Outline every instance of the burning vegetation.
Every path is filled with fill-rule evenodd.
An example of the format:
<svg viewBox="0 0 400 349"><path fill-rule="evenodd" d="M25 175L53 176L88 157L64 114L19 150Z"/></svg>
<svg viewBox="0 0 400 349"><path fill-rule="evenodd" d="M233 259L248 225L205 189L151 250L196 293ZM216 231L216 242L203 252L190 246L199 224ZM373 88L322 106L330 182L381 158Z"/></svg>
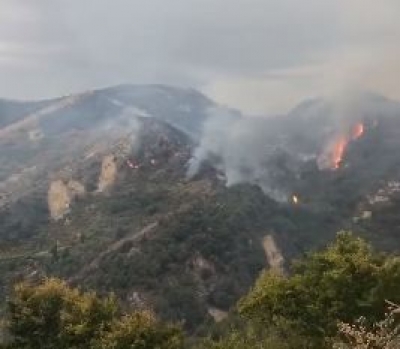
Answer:
<svg viewBox="0 0 400 349"><path fill-rule="evenodd" d="M361 137L364 133L364 125L362 122L358 122L353 129L352 138L354 140L355 140Z"/></svg>
<svg viewBox="0 0 400 349"><path fill-rule="evenodd" d="M331 144L326 151L322 154L318 160L318 164L321 169L331 169L335 170L339 169L341 164L347 148L350 142L358 139L363 136L364 132L364 124L361 122L359 122L351 128L349 132L339 135Z"/></svg>
<svg viewBox="0 0 400 349"><path fill-rule="evenodd" d="M332 163L331 168L335 169L339 168L343 158L348 142L348 141L345 137L341 136L334 144L333 150L332 153Z"/></svg>

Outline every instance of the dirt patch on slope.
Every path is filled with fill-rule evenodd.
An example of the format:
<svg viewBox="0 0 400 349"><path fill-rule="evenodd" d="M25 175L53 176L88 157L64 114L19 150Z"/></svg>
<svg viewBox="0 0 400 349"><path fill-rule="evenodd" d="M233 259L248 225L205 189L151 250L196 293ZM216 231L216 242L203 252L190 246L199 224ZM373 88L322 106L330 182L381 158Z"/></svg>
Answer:
<svg viewBox="0 0 400 349"><path fill-rule="evenodd" d="M50 215L53 220L60 220L69 212L72 201L77 197L85 195L85 188L80 182L72 180L66 183L62 180L55 180L50 183L48 194L48 204Z"/></svg>
<svg viewBox="0 0 400 349"><path fill-rule="evenodd" d="M70 204L71 200L69 194L68 188L67 187L62 180L58 180L51 182L48 194L48 203L50 214L52 219L57 220L61 219L63 216L69 212Z"/></svg>
<svg viewBox="0 0 400 349"><path fill-rule="evenodd" d="M103 158L100 177L99 176L98 191L102 192L110 188L114 183L116 179L117 171L117 167L116 160L114 156L115 155L108 155Z"/></svg>
<svg viewBox="0 0 400 349"><path fill-rule="evenodd" d="M277 245L273 235L266 235L263 239L262 243L268 263L271 269L275 270L279 272L284 273L284 258L278 246Z"/></svg>
<svg viewBox="0 0 400 349"><path fill-rule="evenodd" d="M209 315L213 318L216 323L222 322L224 320L228 317L228 313L219 309L213 307L209 307L208 310Z"/></svg>

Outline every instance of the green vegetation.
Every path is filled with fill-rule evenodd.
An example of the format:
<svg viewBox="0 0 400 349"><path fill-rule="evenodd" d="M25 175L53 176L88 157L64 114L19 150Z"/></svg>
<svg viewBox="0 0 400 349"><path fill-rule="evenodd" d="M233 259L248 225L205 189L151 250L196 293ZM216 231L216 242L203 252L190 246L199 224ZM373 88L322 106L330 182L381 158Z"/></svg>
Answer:
<svg viewBox="0 0 400 349"><path fill-rule="evenodd" d="M70 170L62 174L54 173L54 178L74 179L85 185L87 194L71 204L71 213L57 222L49 220L47 205L48 180L45 176L23 196L0 209L0 315L5 311L5 302L12 284L25 279L52 276L67 280L71 284L103 294L114 292L122 304L150 306L162 321L180 322L190 335L204 334L213 322L212 314L229 312L242 296L247 293L268 262L262 244L264 236L273 235L288 267L289 260L320 248L333 239L336 231L343 228L353 230L360 236L367 236L375 245L389 251L399 245L399 199L392 196L386 205L371 208L366 201L381 185L378 178L384 181L396 178L395 165L384 178L378 167L371 172L369 163L360 158L356 150L364 144L362 139L350 147L346 158L352 166L344 164L338 171L320 171L313 161L305 164L296 177L285 176L285 159L276 159L283 174L276 173L287 191L299 194L299 204L279 203L267 197L257 185L243 184L226 187L212 167L205 164L197 177L190 181L185 178L186 165L193 149L190 139L169 126L150 118L144 120L137 146L130 150L121 145L109 146L107 152L116 154L118 173L114 186L104 193L96 193L103 152L82 161L82 156L92 152L91 147L82 149L68 137L60 144L47 136L37 144L50 152L43 152L32 146L38 157L31 157L32 164L44 165L54 156L61 166L65 162L64 147L71 150ZM266 312L258 322L277 324L284 322L301 337L330 337L336 330L336 319L350 322L358 314L373 315L372 322L383 310L377 294L391 288L396 292L395 282L387 287L389 281L379 280L383 272L396 274L397 262L393 262L393 270L382 261L386 258L370 251L366 263L369 269L356 259L348 265L339 258L311 255L303 262L292 266L288 278L266 272L258 282L256 287L277 292L276 297L284 297L286 302L260 304L276 314L268 318ZM365 269L366 276L359 279L340 270L352 269L353 262L356 274ZM252 292L240 305L248 304L243 316L250 312ZM373 213L369 219L353 220L353 216L360 216L367 210ZM95 120L88 118L79 124L85 129ZM304 318L298 320L297 310L301 305ZM17 160L19 170L25 167L14 155L9 161ZM327 292L332 283L341 281L337 288ZM146 227L153 226L149 234L140 234ZM250 343L252 335L239 332ZM7 165L7 177L16 172ZM369 145L365 144L365 155L372 153ZM304 288L313 289L310 294L299 292ZM332 267L337 269L332 276L326 271ZM140 166L132 169L128 160ZM354 296L357 300L355 305L348 303ZM290 297L281 294L280 289L286 290ZM372 288L371 284L381 282L381 286ZM315 269L321 262L326 268ZM78 113L72 117L79 123ZM311 306L305 306L310 301L317 302ZM382 273L375 276L373 269ZM62 124L52 126L63 129ZM335 308L328 307L335 302Z"/></svg>
<svg viewBox="0 0 400 349"><path fill-rule="evenodd" d="M8 305L8 317L5 323L5 331L9 337L8 347L22 349L68 349L73 348L92 349L150 349L154 348L165 349L175 349L182 348L182 336L178 327L161 324L149 312L136 312L123 316L114 297L100 298L94 293L83 293L76 289L69 288L64 282L56 279L48 279L36 287L26 284L18 284Z"/></svg>
<svg viewBox="0 0 400 349"><path fill-rule="evenodd" d="M366 242L347 233L339 233L336 241L323 251L311 254L302 260L293 264L291 276L287 277L268 271L263 273L252 290L238 303L238 311L251 328L270 328L280 333L283 342L291 348L330 348L338 333L338 322L352 323L364 317L364 328L372 327L374 323L381 321L385 317L386 299L400 302L400 258L381 254L374 252ZM234 347L232 341L239 346L241 341L249 336L248 332L239 329L239 333L234 333L216 344L216 348ZM265 343L272 338L268 337L265 341L262 337L258 343Z"/></svg>
<svg viewBox="0 0 400 349"><path fill-rule="evenodd" d="M205 340L195 349L262 349L266 348L271 349L290 349L291 347L287 340L283 340L277 333L269 329L265 330L257 328L253 325L248 325L244 324L244 328L231 330L228 334L217 340ZM296 344L293 340L292 345Z"/></svg>
<svg viewBox="0 0 400 349"><path fill-rule="evenodd" d="M167 326L158 322L151 313L146 312L136 313L125 316L121 319L113 323L110 330L103 333L101 337L94 343L93 348L106 349L151 349L155 348L160 349L174 349L183 348L183 337L182 333L178 327L171 326Z"/></svg>
<svg viewBox="0 0 400 349"><path fill-rule="evenodd" d="M125 180L113 189L112 195L100 197L88 197L76 203L72 211L70 224L52 224L49 236L52 240L56 238L60 242L56 249L54 243L46 247L47 254L32 255L35 265L33 270L39 270L42 274L56 276L67 280L72 279L101 255L93 269L75 280L75 284L83 284L89 289L94 289L102 293L115 292L124 302L134 293L138 293L144 302L148 301L153 305L157 314L164 320L185 322L185 328L194 331L205 322L212 320L207 311L210 306L227 311L251 286L267 262L261 243L263 237L271 231L267 227L276 209L276 203L269 199L255 186L236 186L228 189L217 185L213 188L206 181L186 182L181 179L175 182L172 177L143 170L146 173L127 171ZM148 234L134 238L143 228L157 222L157 226ZM103 253L115 244L119 246L110 253ZM156 177L149 180L149 173Z"/></svg>
<svg viewBox="0 0 400 349"><path fill-rule="evenodd" d="M237 310L224 322L210 329L210 339L192 338L184 343L184 337L180 327L161 322L149 311L138 311L123 314L114 296L102 298L91 292L83 292L69 287L66 283L56 279L48 279L35 286L24 283L16 285L8 306L4 324L5 331L9 339L7 348L30 349L54 348L123 349L181 349L185 348L208 349L321 349L325 348L366 349L394 349L399 342L400 327L397 316L399 312L396 306L400 301L400 258L375 252L368 243L347 233L338 233L336 241L323 250L306 256L303 260L293 263L290 275L286 276L269 271L263 272L252 290L238 303ZM387 299L393 300L391 312L387 312ZM180 300L185 303L185 295Z"/></svg>
<svg viewBox="0 0 400 349"><path fill-rule="evenodd" d="M388 301L389 307L384 319L377 322L370 326L365 318L361 318L353 324L341 323L338 324L340 338L335 342L333 348L336 349L349 349L353 348L360 349L395 349L400 347L400 325L398 315L400 311L400 307Z"/></svg>

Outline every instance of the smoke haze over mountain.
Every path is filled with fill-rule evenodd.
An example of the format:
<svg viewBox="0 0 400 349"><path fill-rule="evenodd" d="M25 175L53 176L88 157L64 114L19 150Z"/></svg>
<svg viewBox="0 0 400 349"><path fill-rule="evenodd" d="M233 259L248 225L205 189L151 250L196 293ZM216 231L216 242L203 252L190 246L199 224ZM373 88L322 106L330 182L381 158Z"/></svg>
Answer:
<svg viewBox="0 0 400 349"><path fill-rule="evenodd" d="M239 117L229 110L213 109L205 123L199 145L189 166L189 177L196 173L204 160L212 159L225 176L228 185L243 182L256 183L276 197L275 183L287 181L280 171L289 166L294 170L306 159L317 159L324 153L329 154L339 138L350 133L370 107L367 97L360 102L356 91L371 90L392 98L400 98L398 61L400 57L398 46L400 27L396 14L400 12L400 4L394 0L352 0L302 1L240 0L233 3L225 0L174 0L167 8L162 0L146 2L121 0L88 1L0 0L0 74L7 83L0 86L0 96L23 98L45 98L124 82L161 83L195 87L220 103L239 108L247 114L269 114L268 119ZM299 101L324 95L326 102L320 101L290 111ZM374 100L373 109L386 108L385 103L378 106ZM308 118L315 118L315 124L308 122ZM115 120L108 127L117 125ZM125 114L133 112L128 108Z"/></svg>
<svg viewBox="0 0 400 349"><path fill-rule="evenodd" d="M300 100L320 94L342 94L349 89L361 87L379 92L394 98L400 97L397 81L400 77L397 64L399 58L398 41L400 37L400 25L397 19L400 8L400 3L395 0L326 0L284 1L260 0L240 0L233 3L226 0L174 0L166 6L162 0L141 1L115 0L94 1L0 0L0 75L7 84L0 85L0 96L12 98L45 98L87 89L126 82L139 83L161 83L196 87L218 101L251 113L271 113L287 111Z"/></svg>
<svg viewBox="0 0 400 349"><path fill-rule="evenodd" d="M321 98L305 101L287 114L266 118L237 117L228 110L222 113L221 109L212 110L203 130L202 136L189 165L188 176L192 177L199 172L204 162L212 163L225 177L227 186L239 183L250 183L259 185L266 193L280 201L284 201L289 198L302 168L308 163L322 171L336 171L346 154L347 146L375 128L383 118L399 117L400 111L400 104L373 93L355 93L328 99Z"/></svg>

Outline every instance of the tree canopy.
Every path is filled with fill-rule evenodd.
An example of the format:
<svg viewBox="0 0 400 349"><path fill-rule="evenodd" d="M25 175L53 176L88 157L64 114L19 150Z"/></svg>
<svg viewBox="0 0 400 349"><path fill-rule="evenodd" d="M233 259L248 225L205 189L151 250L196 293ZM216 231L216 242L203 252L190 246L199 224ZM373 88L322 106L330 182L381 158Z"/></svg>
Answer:
<svg viewBox="0 0 400 349"><path fill-rule="evenodd" d="M345 232L340 232L337 237L336 241L320 252L311 253L303 260L293 264L291 277L286 277L271 271L266 271L262 274L249 294L243 298L239 305L240 313L251 320L264 324L273 325L297 332L301 335L323 339L334 336L337 331L337 325L339 321L352 322L362 316L368 318L371 322L379 320L384 316L385 308L385 300L389 299L395 302L400 301L400 258L374 252L368 243Z"/></svg>
<svg viewBox="0 0 400 349"><path fill-rule="evenodd" d="M16 285L12 296L8 304L8 316L6 328L9 334L12 348L25 349L69 349L73 348L114 349L145 349L149 348L168 349L180 349L182 344L182 335L179 327L164 324L160 322L149 312L135 312L123 315L113 295L101 299L95 292L82 292L77 289L69 287L65 282L57 279L48 279L36 286L25 283Z"/></svg>
<svg viewBox="0 0 400 349"><path fill-rule="evenodd" d="M390 348L381 343L398 344L400 329L397 320L398 309L387 318L387 300L400 304L400 258L374 251L367 242L343 231L337 235L337 239L324 250L310 253L303 259L293 263L288 276L272 271L264 271L253 288L238 304L236 316L230 316L214 339L194 341L195 348L210 349L263 349L311 349L331 348L334 343L346 348L370 348L369 344L374 337L373 348ZM123 313L114 296L100 298L95 292L83 292L58 279L47 279L36 285L25 283L16 285L8 303L8 313L5 326L10 338L9 348L28 349L51 349L180 349L192 347L185 344L182 330L179 326L160 322L151 311L138 311Z"/></svg>

